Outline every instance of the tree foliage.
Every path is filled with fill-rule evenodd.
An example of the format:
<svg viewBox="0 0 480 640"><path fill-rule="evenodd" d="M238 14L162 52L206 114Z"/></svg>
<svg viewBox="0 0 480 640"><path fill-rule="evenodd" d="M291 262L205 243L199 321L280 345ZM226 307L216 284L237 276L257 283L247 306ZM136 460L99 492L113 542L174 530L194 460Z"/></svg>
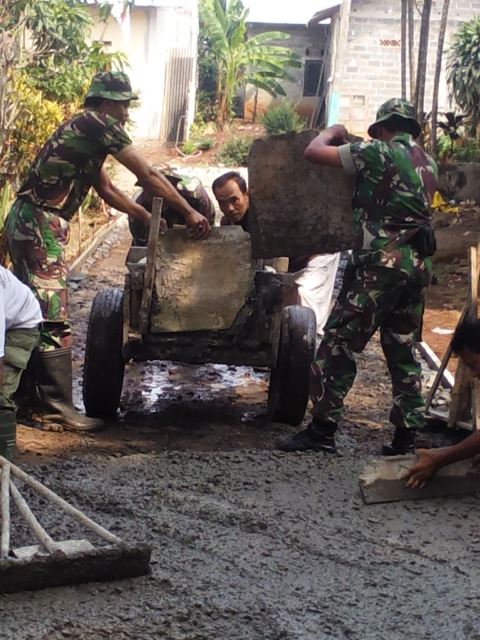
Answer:
<svg viewBox="0 0 480 640"><path fill-rule="evenodd" d="M457 104L470 118L471 135L475 137L480 118L480 17L476 17L461 26L454 36L453 44L449 52L448 61L448 80L452 96Z"/></svg>
<svg viewBox="0 0 480 640"><path fill-rule="evenodd" d="M50 131L58 123L59 115L65 117L79 107L87 85L94 73L101 69L122 65L124 59L122 55L105 53L100 43L91 43L91 32L93 23L87 10L75 0L0 0L0 190L7 181L17 183L21 179L22 169L35 153Z"/></svg>
<svg viewBox="0 0 480 640"><path fill-rule="evenodd" d="M200 9L202 36L208 39L216 66L217 123L222 127L231 116L233 97L239 87L251 84L266 91L273 96L286 95L280 80L291 79L288 72L289 68L301 66L300 59L289 49L272 42L289 39L289 35L282 32L268 32L247 38L247 22L248 10L244 8L242 0L201 0Z"/></svg>

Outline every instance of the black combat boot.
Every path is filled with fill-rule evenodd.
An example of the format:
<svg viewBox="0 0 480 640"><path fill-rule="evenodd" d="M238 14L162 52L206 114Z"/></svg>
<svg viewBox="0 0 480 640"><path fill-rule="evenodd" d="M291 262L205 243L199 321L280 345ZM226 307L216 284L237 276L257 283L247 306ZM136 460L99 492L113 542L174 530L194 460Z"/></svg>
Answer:
<svg viewBox="0 0 480 640"><path fill-rule="evenodd" d="M337 428L337 423L328 420L324 421L312 421L306 429L297 433L292 436L285 435L280 437L277 441L277 446L280 450L289 452L300 451L321 451L331 453L337 453L334 435Z"/></svg>
<svg viewBox="0 0 480 640"><path fill-rule="evenodd" d="M384 445L382 448L382 455L387 456L403 455L411 453L415 453L416 435L416 429L414 428L396 427L391 445Z"/></svg>
<svg viewBox="0 0 480 640"><path fill-rule="evenodd" d="M81 414L75 409L72 399L72 373L71 348L62 348L38 353L37 366L37 378L39 393L41 401L41 421L44 426L59 425L67 430L87 432L96 431L102 428L104 424L102 420L90 418Z"/></svg>

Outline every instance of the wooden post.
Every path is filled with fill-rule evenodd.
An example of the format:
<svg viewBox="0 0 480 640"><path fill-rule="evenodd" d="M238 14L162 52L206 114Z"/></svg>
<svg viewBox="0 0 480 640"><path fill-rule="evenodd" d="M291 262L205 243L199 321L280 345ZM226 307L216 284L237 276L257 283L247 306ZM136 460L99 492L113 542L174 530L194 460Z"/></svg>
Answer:
<svg viewBox="0 0 480 640"><path fill-rule="evenodd" d="M460 359L456 371L455 380L449 412L448 421L448 427L455 428L458 422L468 420L471 412L472 424L473 431L480 428L480 385ZM467 310L468 317L474 319L478 318L478 292L479 270L479 245L469 248L469 272Z"/></svg>
<svg viewBox="0 0 480 640"><path fill-rule="evenodd" d="M153 200L152 212L147 249L146 263L145 267L143 291L139 315L140 331L143 334L147 334L150 322L150 312L155 274L155 263L159 237L161 216L163 203L163 199L154 197Z"/></svg>

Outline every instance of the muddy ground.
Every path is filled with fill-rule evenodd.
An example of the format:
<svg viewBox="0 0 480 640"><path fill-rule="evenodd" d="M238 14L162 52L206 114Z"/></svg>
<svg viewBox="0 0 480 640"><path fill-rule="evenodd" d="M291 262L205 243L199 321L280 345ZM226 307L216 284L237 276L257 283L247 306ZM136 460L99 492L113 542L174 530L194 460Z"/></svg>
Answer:
<svg viewBox="0 0 480 640"><path fill-rule="evenodd" d="M19 427L19 463L92 517L128 541L147 541L153 548L152 573L148 577L114 583L84 585L0 597L0 639L5 640L55 640L65 638L84 640L334 640L338 639L373 640L480 638L478 596L480 538L477 496L364 507L356 480L366 462L392 434L387 424L390 392L387 372L376 341L359 358L359 376L347 402L346 420L339 435L339 457L322 454L284 454L274 450L274 439L286 430L282 425L265 423L267 373L219 366L192 367L169 363L132 364L127 371L121 413L105 432L88 437L39 430L27 426ZM81 368L89 307L96 291L106 286L121 286L129 237L124 226L88 261L85 278L71 286L72 315L75 331L76 400L80 401ZM58 539L80 535L58 513L31 499L44 523ZM427 444L441 444L444 436L426 435ZM17 541L24 543L24 530L16 529Z"/></svg>

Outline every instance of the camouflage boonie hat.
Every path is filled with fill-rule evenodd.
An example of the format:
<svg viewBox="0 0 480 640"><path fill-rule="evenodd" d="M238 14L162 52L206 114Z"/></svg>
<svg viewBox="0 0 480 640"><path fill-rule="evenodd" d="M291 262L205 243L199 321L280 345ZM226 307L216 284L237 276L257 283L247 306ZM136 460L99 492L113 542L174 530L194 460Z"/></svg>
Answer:
<svg viewBox="0 0 480 640"><path fill-rule="evenodd" d="M372 138L376 138L376 126L388 120L393 116L398 116L409 122L412 126L412 135L416 138L421 134L421 127L417 119L414 106L409 102L405 100L397 98L392 98L381 105L376 114L376 121L369 126L368 133Z"/></svg>
<svg viewBox="0 0 480 640"><path fill-rule="evenodd" d="M85 98L96 97L114 101L125 101L138 99L138 96L133 93L129 78L124 72L98 72L93 78Z"/></svg>

